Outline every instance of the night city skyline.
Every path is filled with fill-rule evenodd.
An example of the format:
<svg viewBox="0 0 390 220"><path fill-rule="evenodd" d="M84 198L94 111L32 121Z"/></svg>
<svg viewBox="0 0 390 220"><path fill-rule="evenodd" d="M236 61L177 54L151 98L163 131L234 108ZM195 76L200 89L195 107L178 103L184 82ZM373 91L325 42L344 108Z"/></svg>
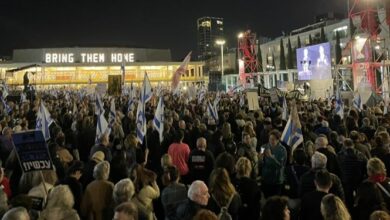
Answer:
<svg viewBox="0 0 390 220"><path fill-rule="evenodd" d="M261 36L274 37L281 36L283 32L287 33L292 30L313 23L316 15L329 12L346 13L346 1L334 0L301 0L297 1L277 0L266 2L250 0L242 1L195 1L191 2L182 0L137 2L129 1L61 1L51 2L46 0L36 1L8 1L0 1L1 12L0 17L0 55L11 55L12 49L22 48L67 47L83 46L90 47L126 46L131 47L162 48L171 49L173 60L180 60L191 50L196 52L196 19L203 16L212 16L224 18L224 34L227 41L227 47L236 47L236 36L238 32L249 28Z"/></svg>

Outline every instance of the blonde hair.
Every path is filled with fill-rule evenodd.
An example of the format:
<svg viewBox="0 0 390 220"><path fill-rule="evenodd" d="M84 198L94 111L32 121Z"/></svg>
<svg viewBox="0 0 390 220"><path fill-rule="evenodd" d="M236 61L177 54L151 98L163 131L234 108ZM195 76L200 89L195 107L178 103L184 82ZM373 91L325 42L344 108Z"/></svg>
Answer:
<svg viewBox="0 0 390 220"><path fill-rule="evenodd" d="M249 177L251 173L252 169L252 166L250 160L245 157L240 157L236 163L236 165L235 167L237 172L237 176L240 177Z"/></svg>
<svg viewBox="0 0 390 220"><path fill-rule="evenodd" d="M379 159L375 157L370 159L369 159L367 163L367 173L369 176L374 175L386 175L386 168L384 163Z"/></svg>
<svg viewBox="0 0 390 220"><path fill-rule="evenodd" d="M324 219L325 220L351 220L351 216L348 211L346 207L340 198L332 194L329 194L324 197L323 198L321 202L321 213Z"/></svg>
<svg viewBox="0 0 390 220"><path fill-rule="evenodd" d="M73 207L74 203L74 197L68 185L58 185L52 189L49 195L48 202L46 208L52 208L57 207L61 208L70 209Z"/></svg>

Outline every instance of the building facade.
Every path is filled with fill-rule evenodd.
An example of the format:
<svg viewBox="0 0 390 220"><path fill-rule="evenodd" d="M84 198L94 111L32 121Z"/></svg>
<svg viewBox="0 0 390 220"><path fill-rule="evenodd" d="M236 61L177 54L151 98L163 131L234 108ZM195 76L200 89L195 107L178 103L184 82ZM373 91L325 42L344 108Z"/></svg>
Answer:
<svg viewBox="0 0 390 220"><path fill-rule="evenodd" d="M209 58L218 54L219 48L215 42L218 39L223 38L224 29L223 18L209 17L202 17L197 20L197 28L198 50L198 59L203 61Z"/></svg>
<svg viewBox="0 0 390 220"><path fill-rule="evenodd" d="M169 49L118 48L46 48L42 49L30 49L14 50L12 60L10 61L0 62L0 72L2 79L6 80L8 85L15 86L19 86L23 85L23 78L27 72L30 83L39 87L50 86L81 86L100 83L107 83L109 75L122 75L123 66L125 71L125 83L141 83L146 72L152 84L160 83L170 85L172 76L181 63L171 61L171 54ZM182 85L194 83L208 83L208 78L203 75L203 62L190 62L187 71L181 78Z"/></svg>

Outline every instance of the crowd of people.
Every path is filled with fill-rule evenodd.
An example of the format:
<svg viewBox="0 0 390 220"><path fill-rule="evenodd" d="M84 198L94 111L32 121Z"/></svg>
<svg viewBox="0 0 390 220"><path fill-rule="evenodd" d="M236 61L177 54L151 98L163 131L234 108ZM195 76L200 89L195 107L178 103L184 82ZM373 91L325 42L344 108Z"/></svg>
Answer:
<svg viewBox="0 0 390 220"><path fill-rule="evenodd" d="M116 114L109 133L96 137L96 108L93 96L83 96L76 92L61 91L55 94L43 92L37 95L37 99L20 102L6 101L8 109L0 107L0 129L2 133L0 144L1 169L0 174L0 218L7 220L48 219L132 220L143 219L188 220L223 219L286 220L291 219L312 220L389 219L390 201L390 152L390 114L383 114L383 106L364 107L359 109L345 107L343 119L335 110L335 100L296 101L304 142L294 149L280 138L287 122L281 118L283 110L280 103L272 103L266 98L260 98L260 110L250 112L247 105L241 101L245 93L220 94L217 121L208 114L206 105L196 99L190 100L184 95L176 96L166 92L163 97L165 106L163 139L160 143L159 134L152 123L159 98L155 95L146 105L147 133L141 145L136 133L136 108L129 108L129 96L115 97ZM12 134L35 128L40 101L44 103L54 121L50 126L50 139L46 142L55 170L23 172L12 143ZM106 118L108 118L112 96L103 98ZM207 93L204 100L217 98L215 93Z"/></svg>

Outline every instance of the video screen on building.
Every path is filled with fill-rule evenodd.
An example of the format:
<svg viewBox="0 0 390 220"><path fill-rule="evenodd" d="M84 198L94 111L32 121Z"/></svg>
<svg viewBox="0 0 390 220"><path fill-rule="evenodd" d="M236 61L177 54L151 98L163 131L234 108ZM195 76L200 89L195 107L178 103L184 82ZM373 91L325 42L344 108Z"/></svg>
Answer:
<svg viewBox="0 0 390 220"><path fill-rule="evenodd" d="M300 48L297 49L297 62L298 76L298 80L312 80L331 79L331 62L330 43L324 43L311 46Z"/></svg>

